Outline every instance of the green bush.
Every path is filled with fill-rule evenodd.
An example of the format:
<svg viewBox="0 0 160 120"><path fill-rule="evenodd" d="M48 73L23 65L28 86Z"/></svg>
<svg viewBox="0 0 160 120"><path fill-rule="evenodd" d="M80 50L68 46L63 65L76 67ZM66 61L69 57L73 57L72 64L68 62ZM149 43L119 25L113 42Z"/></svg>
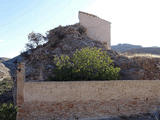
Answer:
<svg viewBox="0 0 160 120"><path fill-rule="evenodd" d="M12 105L14 104L3 104L1 105L0 106L0 120L16 120L17 108Z"/></svg>
<svg viewBox="0 0 160 120"><path fill-rule="evenodd" d="M56 67L55 71L54 69L54 73L55 77L51 79L53 80L68 81L71 80L115 80L119 78L119 74L120 68L114 67L113 62L109 56L105 52L100 49L96 48L87 48L89 47L78 50L74 53L72 57L61 55L63 56L58 57L56 56L54 60Z"/></svg>

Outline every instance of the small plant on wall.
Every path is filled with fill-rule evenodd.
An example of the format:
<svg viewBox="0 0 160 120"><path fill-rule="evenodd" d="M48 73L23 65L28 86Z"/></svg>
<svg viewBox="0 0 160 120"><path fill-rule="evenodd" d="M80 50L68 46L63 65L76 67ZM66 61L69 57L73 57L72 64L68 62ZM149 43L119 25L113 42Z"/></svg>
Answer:
<svg viewBox="0 0 160 120"><path fill-rule="evenodd" d="M91 48L87 47L80 50L76 50L72 57L61 55L60 57L56 56L54 60L56 67L55 71L54 69L54 75L56 76L49 79L54 80L65 81L76 80L116 80L119 78L119 74L120 68L114 67L113 62L109 56L107 55L106 51L102 51L101 49L95 48Z"/></svg>

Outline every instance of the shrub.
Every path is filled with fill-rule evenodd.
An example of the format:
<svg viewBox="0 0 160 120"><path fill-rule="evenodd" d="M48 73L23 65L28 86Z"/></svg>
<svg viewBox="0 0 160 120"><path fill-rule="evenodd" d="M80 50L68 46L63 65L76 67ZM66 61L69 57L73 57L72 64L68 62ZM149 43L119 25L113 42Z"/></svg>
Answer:
<svg viewBox="0 0 160 120"><path fill-rule="evenodd" d="M62 26L59 26L57 29L57 31L55 31L55 35L59 38L57 39L61 39L59 40L63 39L66 35L65 31Z"/></svg>
<svg viewBox="0 0 160 120"><path fill-rule="evenodd" d="M85 28L82 26L81 25L78 29L79 33L81 34L86 33L86 28Z"/></svg>
<svg viewBox="0 0 160 120"><path fill-rule="evenodd" d="M72 57L62 55L59 57L56 56L54 60L56 67L55 71L54 69L54 73L55 77L51 79L54 80L60 80L64 81L73 80L114 80L119 78L119 74L120 68L114 67L113 62L109 56L105 52L100 49L96 48L88 48L88 47L80 50L76 50Z"/></svg>
<svg viewBox="0 0 160 120"><path fill-rule="evenodd" d="M16 118L17 108L12 105L14 104L2 104L0 107L0 120L16 120Z"/></svg>

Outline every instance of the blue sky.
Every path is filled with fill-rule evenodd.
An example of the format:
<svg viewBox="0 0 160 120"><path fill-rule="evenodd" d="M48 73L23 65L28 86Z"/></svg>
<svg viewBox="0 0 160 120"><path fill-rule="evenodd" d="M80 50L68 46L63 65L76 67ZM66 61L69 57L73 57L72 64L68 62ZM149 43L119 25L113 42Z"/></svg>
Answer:
<svg viewBox="0 0 160 120"><path fill-rule="evenodd" d="M114 45L120 43L127 43L140 45L145 46L160 46L160 18L159 13L160 9L159 4L160 6L160 0L0 0L0 57L13 57L17 55L24 50L25 44L28 40L27 41L27 36L31 31L38 32L43 34L47 31L56 27L60 25L64 25L73 24L78 22L78 12L79 10L94 14L102 18L111 22L111 44Z"/></svg>
<svg viewBox="0 0 160 120"><path fill-rule="evenodd" d="M19 54L19 52L23 51L24 49L25 44L27 41L27 36L30 32L34 31L35 32L39 32L43 34L47 31L51 29L60 25L74 24L74 23L78 22L78 18L77 14L79 10L85 9L90 2L94 0L80 0L77 4L77 0L0 0L0 57L13 57Z"/></svg>

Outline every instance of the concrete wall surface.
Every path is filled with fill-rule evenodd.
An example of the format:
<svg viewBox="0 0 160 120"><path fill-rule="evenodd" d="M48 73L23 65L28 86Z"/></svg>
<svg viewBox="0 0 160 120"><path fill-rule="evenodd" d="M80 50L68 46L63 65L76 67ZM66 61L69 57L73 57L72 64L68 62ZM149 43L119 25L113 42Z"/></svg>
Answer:
<svg viewBox="0 0 160 120"><path fill-rule="evenodd" d="M35 101L46 102L53 102L74 101L85 101L94 100L98 101L103 100L107 100L109 101L113 99L121 99L135 97L142 97L146 98L156 96L159 100L160 94L159 90L160 86L160 81L83 81L85 82L82 81L78 82L26 82L24 86L24 102L31 102Z"/></svg>
<svg viewBox="0 0 160 120"><path fill-rule="evenodd" d="M128 80L129 81L89 81L67 82L25 82L24 84L23 95L24 101L20 106L19 104L19 109L17 119L20 120L31 120L29 119L38 120L49 120L55 118L62 120L69 119L73 119L76 117L80 118L95 117L111 115L128 115L133 114L150 112L160 105L160 91L159 93L160 85L160 81L156 80L152 81L152 80L145 81L137 80L132 81Z"/></svg>
<svg viewBox="0 0 160 120"><path fill-rule="evenodd" d="M87 29L87 33L88 37L93 38L91 39L99 41L101 42L105 44L106 44L106 48L109 49L111 48L110 41L111 37L110 39L111 36L110 33L111 35L110 30L110 22L109 22L98 17L91 14L90 14L83 12L79 12L79 20L80 24L86 28Z"/></svg>

